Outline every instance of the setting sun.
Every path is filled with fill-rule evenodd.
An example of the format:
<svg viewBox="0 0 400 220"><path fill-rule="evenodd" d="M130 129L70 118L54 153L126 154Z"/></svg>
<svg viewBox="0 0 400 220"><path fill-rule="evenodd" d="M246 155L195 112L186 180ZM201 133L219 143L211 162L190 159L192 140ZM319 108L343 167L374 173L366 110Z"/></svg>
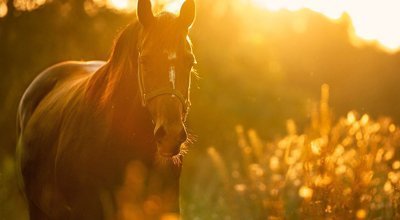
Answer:
<svg viewBox="0 0 400 220"><path fill-rule="evenodd" d="M308 9L322 14L331 19L335 20L340 19L343 14L347 13L351 19L354 30L353 30L356 37L369 42L376 42L388 52L397 52L400 48L400 30L397 23L400 19L400 15L397 10L400 6L400 2L391 0L377 1L367 1L359 0L347 1L339 0L333 1L327 0L323 1L319 0L252 0L258 6L272 11L287 10L294 11L304 9Z"/></svg>

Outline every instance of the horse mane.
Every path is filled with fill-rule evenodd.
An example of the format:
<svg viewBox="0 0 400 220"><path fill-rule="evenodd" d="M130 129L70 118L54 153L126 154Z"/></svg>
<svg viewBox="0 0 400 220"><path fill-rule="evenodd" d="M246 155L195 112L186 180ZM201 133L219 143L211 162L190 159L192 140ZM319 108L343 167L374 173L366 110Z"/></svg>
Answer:
<svg viewBox="0 0 400 220"><path fill-rule="evenodd" d="M134 87L129 89L134 92L137 86L136 79L137 64L136 62L138 55L137 43L140 26L139 22L135 21L126 26L120 33L114 42L114 45L110 56L106 64L93 74L89 80L87 86L87 98L93 102L93 100L97 101L99 105L103 106L108 103L115 95L119 83L123 81L127 77L132 77L128 79L135 81L131 83Z"/></svg>

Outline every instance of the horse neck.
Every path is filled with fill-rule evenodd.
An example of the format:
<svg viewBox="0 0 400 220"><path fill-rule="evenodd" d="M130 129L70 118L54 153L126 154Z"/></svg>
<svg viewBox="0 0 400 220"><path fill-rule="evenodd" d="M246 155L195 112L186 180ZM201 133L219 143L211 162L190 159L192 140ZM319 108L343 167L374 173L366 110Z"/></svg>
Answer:
<svg viewBox="0 0 400 220"><path fill-rule="evenodd" d="M126 107L130 107L135 108L140 106L139 93L137 76L137 70L135 70L135 66L129 67L129 64L124 62L114 62L110 60L90 77L87 84L86 95L89 102L100 109L107 109L109 106L114 108L118 105L123 105Z"/></svg>
<svg viewBox="0 0 400 220"><path fill-rule="evenodd" d="M97 106L105 110L106 113L113 112L114 115L128 118L135 121L139 120L142 125L151 123L147 112L141 105L138 82L137 67L138 52L137 47L137 39L139 32L141 26L137 23L132 23L122 31L116 42L109 60L106 64L93 75L91 80L89 81L88 90Z"/></svg>
<svg viewBox="0 0 400 220"><path fill-rule="evenodd" d="M88 93L98 101L100 106L121 104L129 108L132 104L136 105L140 104L138 92L137 65L137 60L138 56L137 45L138 34L141 26L137 23L130 23L120 34L116 41L109 60L106 64L95 73L89 81L88 89Z"/></svg>
<svg viewBox="0 0 400 220"><path fill-rule="evenodd" d="M147 110L142 106L139 91L137 75L137 66L136 62L132 62L127 59L122 63L111 60L107 63L93 75L89 82L89 86L93 92L92 98L88 99L97 113L98 117L105 120L110 133L114 137L119 137L118 140L125 140L125 142L133 142L141 145L151 139L153 134L153 127L151 118Z"/></svg>
<svg viewBox="0 0 400 220"><path fill-rule="evenodd" d="M109 61L91 76L87 84L86 97L87 104L93 114L96 121L102 124L101 129L107 140L107 145L114 146L119 149L114 151L122 158L128 159L134 155L142 155L144 161L150 161L154 154L156 148L153 132L154 127L152 123L151 117L146 108L142 107L139 91L137 68L138 64L137 62L138 54L135 38L138 33L137 29L131 29L137 26L130 26L123 31L116 42Z"/></svg>
<svg viewBox="0 0 400 220"><path fill-rule="evenodd" d="M108 104L113 108L116 113L124 115L128 115L134 119L137 120L146 118L147 112L143 107L141 103L139 86L138 82L137 65L137 51L135 51L135 55L129 59L124 59L123 63L114 63L110 61L110 66L108 70L109 80L107 87L109 87L104 89L104 94L109 95L108 99Z"/></svg>

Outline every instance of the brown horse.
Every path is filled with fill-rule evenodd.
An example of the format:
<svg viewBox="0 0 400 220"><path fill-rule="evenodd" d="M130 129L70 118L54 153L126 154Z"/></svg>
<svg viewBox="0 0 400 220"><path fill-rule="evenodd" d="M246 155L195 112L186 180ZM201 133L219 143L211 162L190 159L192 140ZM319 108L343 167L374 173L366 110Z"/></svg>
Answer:
<svg viewBox="0 0 400 220"><path fill-rule="evenodd" d="M116 42L112 54L107 62L96 61L90 62L66 62L55 65L42 72L32 83L26 91L20 103L18 114L18 136L17 157L22 179L21 183L29 206L30 219L122 219L118 196L124 183L128 184L128 188L133 196L128 198L135 212L134 219L158 219L166 213L179 214L179 180L182 158L187 140L187 133L184 125L190 104L189 95L192 67L195 61L188 35L188 31L195 18L195 6L193 0L188 0L183 4L179 17L165 11L154 17L149 0L138 0L138 21L127 26L122 32ZM132 171L127 182L126 171Z"/></svg>

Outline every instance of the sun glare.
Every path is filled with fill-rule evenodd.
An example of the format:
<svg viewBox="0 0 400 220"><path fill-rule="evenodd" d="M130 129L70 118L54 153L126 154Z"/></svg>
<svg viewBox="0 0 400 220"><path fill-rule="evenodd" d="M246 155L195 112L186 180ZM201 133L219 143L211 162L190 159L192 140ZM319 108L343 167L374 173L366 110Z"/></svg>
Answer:
<svg viewBox="0 0 400 220"><path fill-rule="evenodd" d="M351 39L355 46L364 45L366 41L373 43L379 46L383 49L389 52L396 52L400 50L400 27L399 29L400 14L398 10L400 7L400 1L392 0L371 1L357 0L269 0L251 0L255 6L272 11L286 10L293 11L304 9L309 9L323 15L332 20L339 20L344 13L348 14L352 22ZM137 0L107 0L109 6L120 11L131 11L135 9ZM173 13L178 14L184 0L159 0L154 2L164 5L165 10ZM0 17L7 13L0 5Z"/></svg>
<svg viewBox="0 0 400 220"><path fill-rule="evenodd" d="M108 3L109 7L113 8L119 11L125 11L130 12L135 9L136 9L137 0L107 0L107 5ZM184 1L185 0L156 0L158 1L153 1L151 2L156 3L164 6L163 8L167 11L177 14L178 14L181 7ZM99 5L102 1L100 0L96 0L98 1L97 5Z"/></svg>
<svg viewBox="0 0 400 220"><path fill-rule="evenodd" d="M342 0L253 0L254 4L262 8L272 11L287 10L294 11L304 9L306 8L322 14L327 17L335 20L340 19L343 13L347 13L351 19L356 37L368 42L375 42L389 52L395 52L400 50L400 27L398 23L400 20L400 13L397 12L400 7L400 1L390 0L373 1L355 0L348 1Z"/></svg>
<svg viewBox="0 0 400 220"><path fill-rule="evenodd" d="M109 0L109 3L118 10L123 10L128 9L129 3L130 0Z"/></svg>
<svg viewBox="0 0 400 220"><path fill-rule="evenodd" d="M344 11L342 5L342 1L338 1L304 0L253 0L255 4L260 7L265 8L272 11L277 11L285 9L287 10L294 11L306 8L308 8L312 10L323 14L328 17L332 19L339 19Z"/></svg>
<svg viewBox="0 0 400 220"><path fill-rule="evenodd" d="M178 14L182 5L184 1L185 0L178 0L174 1L170 1L168 4L168 1L165 7L165 10L170 12L173 13Z"/></svg>

